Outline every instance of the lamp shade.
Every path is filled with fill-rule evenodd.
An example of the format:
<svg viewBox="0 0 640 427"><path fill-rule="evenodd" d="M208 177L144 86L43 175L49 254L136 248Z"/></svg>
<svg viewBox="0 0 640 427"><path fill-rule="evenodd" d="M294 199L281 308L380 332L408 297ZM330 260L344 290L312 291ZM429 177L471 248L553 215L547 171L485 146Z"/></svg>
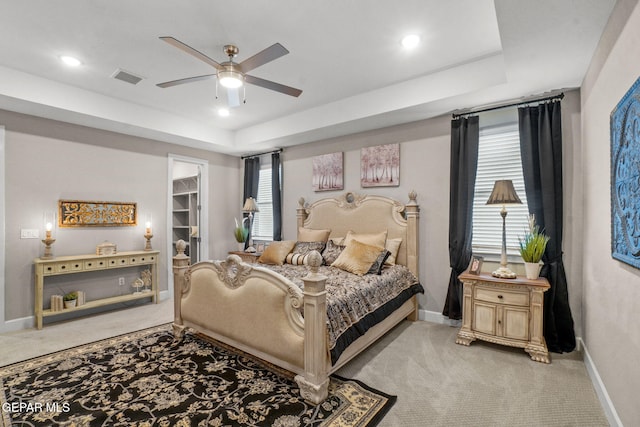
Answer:
<svg viewBox="0 0 640 427"><path fill-rule="evenodd" d="M513 185L512 180L496 180L491 194L489 198L486 203L487 205L494 204L499 204L503 205L512 204L520 204L522 203L517 194L515 190Z"/></svg>
<svg viewBox="0 0 640 427"><path fill-rule="evenodd" d="M258 212L259 210L255 200L253 197L248 197L250 198L247 198L243 207L242 211L246 213Z"/></svg>

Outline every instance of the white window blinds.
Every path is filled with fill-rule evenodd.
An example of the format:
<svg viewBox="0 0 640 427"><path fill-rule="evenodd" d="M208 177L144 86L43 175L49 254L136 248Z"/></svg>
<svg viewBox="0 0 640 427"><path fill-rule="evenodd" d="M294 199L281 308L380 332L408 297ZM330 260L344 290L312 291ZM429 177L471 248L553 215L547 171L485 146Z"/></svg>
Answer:
<svg viewBox="0 0 640 427"><path fill-rule="evenodd" d="M259 211L255 213L253 227L253 240L273 240L273 220L272 197L272 168L264 168L260 170L258 192L256 201Z"/></svg>
<svg viewBox="0 0 640 427"><path fill-rule="evenodd" d="M523 205L506 205L507 212L506 223L506 235L507 253L518 255L518 236L523 237L528 225L528 210L523 178L518 127L517 123L504 126L480 129L478 162L473 207L473 237L472 244L474 253L501 254L502 238L502 219L500 212L502 205L486 205L496 180L509 179L513 181L514 187Z"/></svg>

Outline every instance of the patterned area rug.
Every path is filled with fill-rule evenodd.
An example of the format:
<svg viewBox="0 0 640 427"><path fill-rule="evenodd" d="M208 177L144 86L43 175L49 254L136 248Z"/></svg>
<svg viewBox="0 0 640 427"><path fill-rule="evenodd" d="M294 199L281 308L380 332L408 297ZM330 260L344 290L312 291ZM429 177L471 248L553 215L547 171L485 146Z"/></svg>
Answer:
<svg viewBox="0 0 640 427"><path fill-rule="evenodd" d="M93 343L0 368L2 426L274 426L284 427L321 426L375 426L395 402L395 397L376 391L357 381L332 376L328 399L316 406L302 400L292 374L224 346L202 335L187 334L182 341L175 341L169 324Z"/></svg>

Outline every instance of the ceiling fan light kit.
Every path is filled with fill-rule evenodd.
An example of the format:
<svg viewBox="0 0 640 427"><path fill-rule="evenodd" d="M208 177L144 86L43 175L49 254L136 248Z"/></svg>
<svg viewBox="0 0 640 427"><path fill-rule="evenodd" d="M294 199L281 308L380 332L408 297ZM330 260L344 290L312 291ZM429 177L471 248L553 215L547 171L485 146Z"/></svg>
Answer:
<svg viewBox="0 0 640 427"><path fill-rule="evenodd" d="M246 83L251 84L288 95L297 97L301 94L302 90L246 74L250 71L289 53L281 44L276 43L240 63L236 63L232 59L238 54L239 50L235 45L225 45L223 50L230 60L219 63L193 48L170 36L165 36L160 39L190 55L212 66L217 70L215 74L191 77L175 80L157 84L158 87L165 88L187 83L208 79L215 76L220 84L227 89L236 89L242 87Z"/></svg>
<svg viewBox="0 0 640 427"><path fill-rule="evenodd" d="M217 76L220 84L224 87L234 89L243 86L244 77L241 73L231 69L229 70L218 71Z"/></svg>

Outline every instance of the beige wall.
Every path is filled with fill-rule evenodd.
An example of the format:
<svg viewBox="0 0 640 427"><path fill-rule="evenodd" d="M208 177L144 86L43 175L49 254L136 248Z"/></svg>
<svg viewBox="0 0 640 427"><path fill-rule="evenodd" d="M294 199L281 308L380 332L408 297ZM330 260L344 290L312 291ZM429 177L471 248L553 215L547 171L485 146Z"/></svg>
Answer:
<svg viewBox="0 0 640 427"><path fill-rule="evenodd" d="M640 329L637 325L640 311L640 270L615 260L611 256L610 169L610 139L609 122L610 114L621 98L640 75L640 7L637 0L618 2L582 87L582 120L584 177L584 243L582 252L584 293L583 297L584 341L607 391L623 424L627 426L640 425L640 406L638 402L638 393L640 386L640 365L637 358L640 353Z"/></svg>
<svg viewBox="0 0 640 427"><path fill-rule="evenodd" d="M39 229L42 235L44 211L56 211L58 199L68 199L137 202L139 216L138 227L112 227L68 229L54 229L54 255L94 254L96 245L106 240L116 243L119 251L140 250L144 248L144 220L147 213L152 215L154 228L153 247L161 251L159 275L160 290L167 290L169 265L166 252L168 153L203 159L209 163L210 206L215 206L215 212L209 215L210 257L222 257L232 245L232 227L235 211L226 207L235 205L239 189L239 160L233 157L57 122L4 111L0 111L0 125L5 126L5 245L6 249L4 306L5 310L5 322L33 316L33 259L43 254L43 244L37 239L20 239L20 229ZM80 285L86 287L88 299L118 294L131 291L119 288L114 277L105 275ZM65 280L52 280L45 290L45 296L75 287L75 281L83 281L82 275L74 275ZM127 276L127 282L132 282L126 270L122 270L122 276Z"/></svg>

